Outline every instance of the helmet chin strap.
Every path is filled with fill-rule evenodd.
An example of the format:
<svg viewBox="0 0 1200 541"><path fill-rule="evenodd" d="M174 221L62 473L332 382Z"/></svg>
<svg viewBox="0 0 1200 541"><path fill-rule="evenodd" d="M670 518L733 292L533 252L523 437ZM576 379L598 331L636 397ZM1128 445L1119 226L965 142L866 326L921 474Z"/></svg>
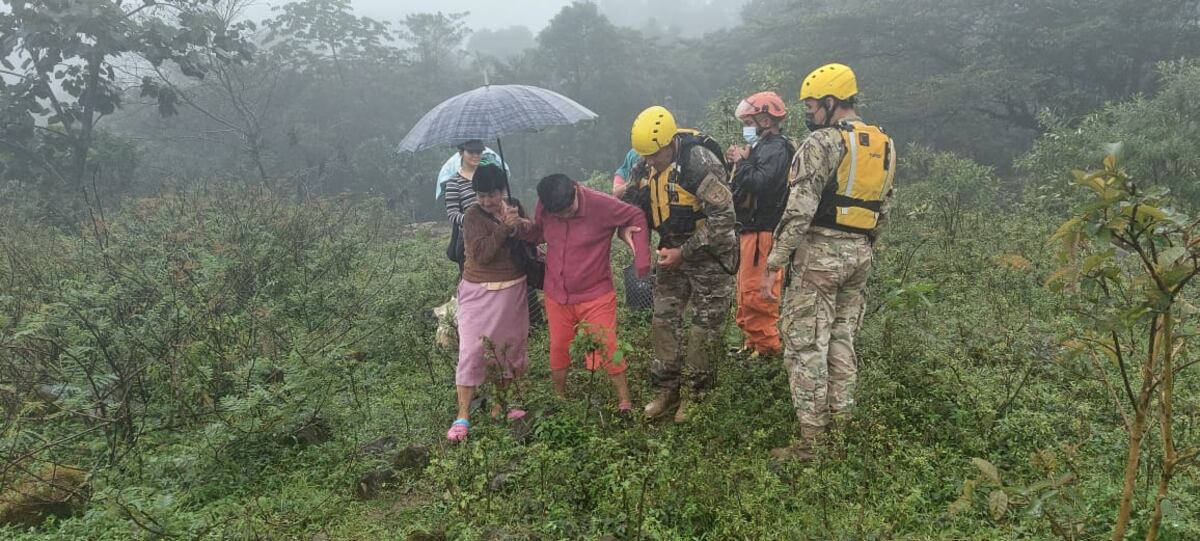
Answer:
<svg viewBox="0 0 1200 541"><path fill-rule="evenodd" d="M766 128L760 123L757 115L752 117L757 136L758 135L761 137L764 131L771 128L771 124L768 122Z"/></svg>
<svg viewBox="0 0 1200 541"><path fill-rule="evenodd" d="M831 127L835 125L833 118L836 108L836 104L830 104L836 100L827 96L821 100L821 104L819 110L824 112L825 118L820 124L816 123L815 118L815 112L806 116L811 116L813 120L810 125L806 119L806 124L809 125L810 131L818 129Z"/></svg>
<svg viewBox="0 0 1200 541"><path fill-rule="evenodd" d="M823 123L823 127L830 127L834 125L833 119L833 115L836 105L831 105L835 100L827 96L822 102L822 109L824 112L826 117Z"/></svg>

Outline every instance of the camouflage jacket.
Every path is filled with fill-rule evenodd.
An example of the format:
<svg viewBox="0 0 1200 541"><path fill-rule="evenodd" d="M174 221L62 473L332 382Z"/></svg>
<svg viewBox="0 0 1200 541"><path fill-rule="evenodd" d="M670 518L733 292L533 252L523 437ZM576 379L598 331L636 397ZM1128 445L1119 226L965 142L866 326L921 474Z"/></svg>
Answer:
<svg viewBox="0 0 1200 541"><path fill-rule="evenodd" d="M700 200L705 220L680 246L683 259L694 259L707 252L724 260L737 249L737 239L735 231L735 213L732 196L728 184L728 175L719 158L701 145L691 147L687 166L681 173L685 180L684 184L699 186L694 195ZM638 188L650 172L643 158L635 166L630 181L631 189L627 189L622 199L643 209L647 214L648 223L652 223L650 215L648 187Z"/></svg>
<svg viewBox="0 0 1200 541"><path fill-rule="evenodd" d="M812 132L801 144L793 158L788 176L790 189L787 207L775 231L775 239L767 264L770 269L784 268L791 260L792 254L800 247L811 225L823 192L829 182L836 182L837 170L846 152L845 144L837 128L830 127ZM890 204L890 195L884 199L876 227L875 238L888 215ZM822 228L822 232L834 237L862 237L857 234ZM862 121L858 116L851 114L842 121Z"/></svg>

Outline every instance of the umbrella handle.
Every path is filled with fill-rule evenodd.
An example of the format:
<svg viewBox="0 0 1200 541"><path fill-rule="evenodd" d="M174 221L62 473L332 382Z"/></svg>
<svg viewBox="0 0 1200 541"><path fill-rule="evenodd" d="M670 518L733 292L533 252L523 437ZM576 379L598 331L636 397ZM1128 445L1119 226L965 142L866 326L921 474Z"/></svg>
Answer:
<svg viewBox="0 0 1200 541"><path fill-rule="evenodd" d="M501 139L497 136L497 146L501 164L501 168L506 180L506 197L511 200L511 184L508 169L508 164L504 157Z"/></svg>

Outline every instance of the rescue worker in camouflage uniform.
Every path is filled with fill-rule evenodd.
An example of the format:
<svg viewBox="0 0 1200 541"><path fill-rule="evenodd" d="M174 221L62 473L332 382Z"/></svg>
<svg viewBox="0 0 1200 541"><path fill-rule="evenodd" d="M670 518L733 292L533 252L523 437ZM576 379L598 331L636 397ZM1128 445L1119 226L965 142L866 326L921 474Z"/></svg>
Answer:
<svg viewBox="0 0 1200 541"><path fill-rule="evenodd" d="M799 96L806 107L806 122L811 132L796 152L789 171L790 192L787 207L775 233L775 243L768 259L762 294L770 296L777 269L788 267L788 282L783 295L780 323L784 344L784 362L800 427L800 439L789 446L771 451L775 458L809 460L831 422L844 426L853 409L857 367L853 342L864 310L864 290L872 265L873 247L888 213L896 162L895 144L880 128L864 123L855 111L857 85L854 73L846 65L830 64L815 70L804 79Z"/></svg>
<svg viewBox="0 0 1200 541"><path fill-rule="evenodd" d="M656 398L645 406L645 416L651 420L673 411L675 423L686 422L691 401L715 383L716 367L712 362L724 353L723 337L733 291L737 241L734 230L735 214L720 147L713 140L694 131L678 129L671 113L659 105L639 113L631 129L631 145L642 157L634 167L623 199L643 209L650 225L660 236L651 333L655 356L651 371L652 384L657 390ZM685 311L690 304L692 311L689 327L684 327Z"/></svg>

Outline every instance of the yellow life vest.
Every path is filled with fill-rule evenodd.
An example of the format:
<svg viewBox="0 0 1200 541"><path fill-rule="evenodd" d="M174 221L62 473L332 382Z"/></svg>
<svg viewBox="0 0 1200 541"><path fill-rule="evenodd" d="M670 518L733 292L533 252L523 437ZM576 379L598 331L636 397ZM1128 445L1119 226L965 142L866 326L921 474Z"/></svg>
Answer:
<svg viewBox="0 0 1200 541"><path fill-rule="evenodd" d="M842 122L837 126L846 150L837 170L836 182L831 182L826 186L813 221L814 225L857 233L869 234L876 228L882 203L891 190L894 179L896 158L892 140L881 128L858 121Z"/></svg>
<svg viewBox="0 0 1200 541"><path fill-rule="evenodd" d="M690 234L705 221L700 199L693 193L679 184L677 168L673 165L660 172L649 173L641 180L641 188L649 187L651 225L663 235L680 234Z"/></svg>
<svg viewBox="0 0 1200 541"><path fill-rule="evenodd" d="M694 129L680 128L676 136L679 146L675 162L662 171L650 171L644 160L635 169L640 177L637 188L649 194L642 201L643 208L648 212L650 224L660 235L663 246L678 247L698 228L703 226L705 217L701 201L695 192L699 189L698 179L683 179L683 173L693 145L703 145L720 159L723 154L714 141Z"/></svg>

